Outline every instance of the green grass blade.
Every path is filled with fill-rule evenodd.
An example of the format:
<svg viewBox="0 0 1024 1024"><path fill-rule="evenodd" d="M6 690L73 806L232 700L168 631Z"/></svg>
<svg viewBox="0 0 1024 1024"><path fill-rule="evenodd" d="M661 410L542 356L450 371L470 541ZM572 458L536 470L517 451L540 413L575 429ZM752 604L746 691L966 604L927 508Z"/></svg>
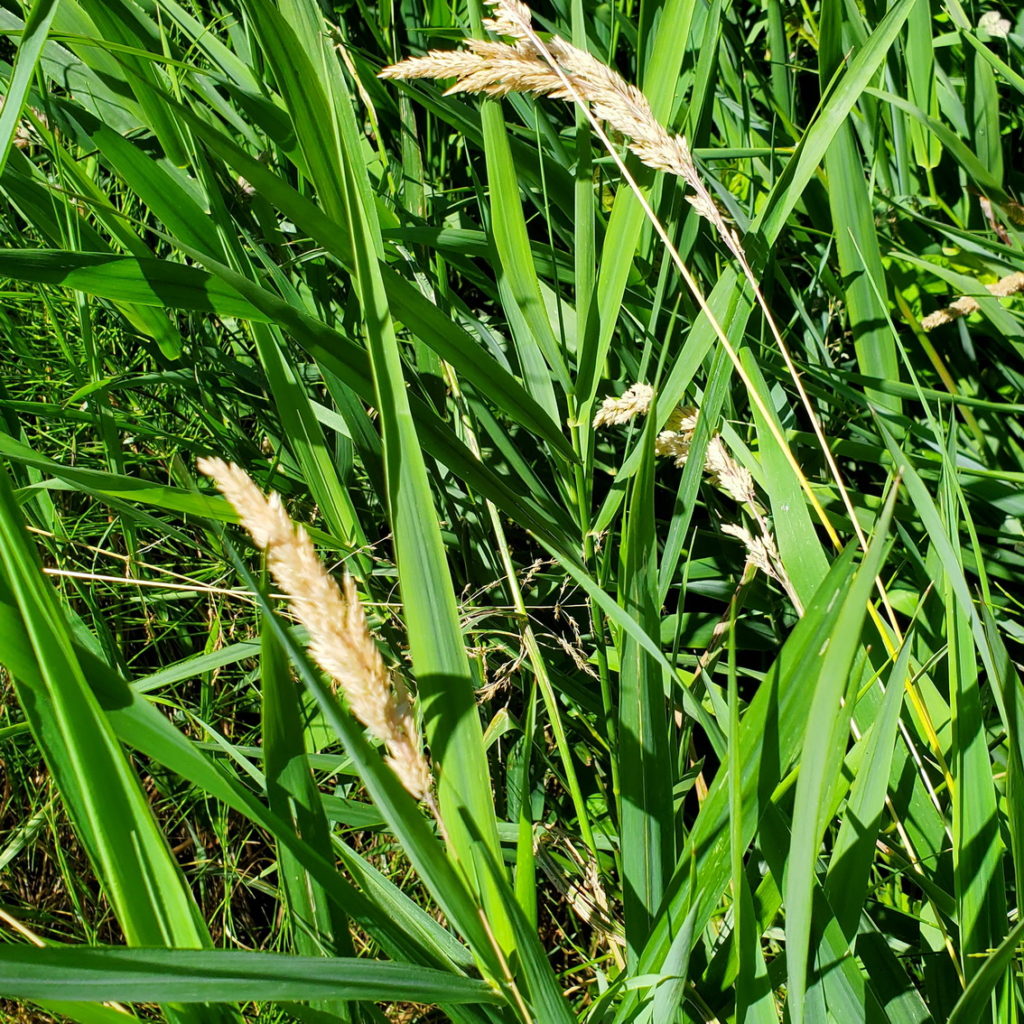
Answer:
<svg viewBox="0 0 1024 1024"><path fill-rule="evenodd" d="M847 122L838 126L825 156L825 167L829 182L829 198L840 271L844 276L843 300L846 304L859 366L863 374L889 380L899 380L899 364L895 345L887 321L885 301L886 285L871 200L852 126ZM844 4L839 0L826 0L822 7L819 65L821 86L824 90L845 57L842 33ZM891 395L868 391L869 399L888 412L899 413L901 403Z"/></svg>
<svg viewBox="0 0 1024 1024"><path fill-rule="evenodd" d="M972 101L971 113L973 148L989 175L1001 186L1003 179L1003 152L1000 134L1000 100L994 71L990 63L981 53L976 51L971 69L971 83L969 89Z"/></svg>
<svg viewBox="0 0 1024 1024"><path fill-rule="evenodd" d="M782 562L801 601L809 600L828 571L828 559L811 517L805 495L790 468L774 432L769 429L759 409L753 408L762 472L759 481L768 495L773 515L773 525ZM761 395L766 409L773 410L769 387L752 353L744 352L741 356L750 378ZM774 417L781 437L785 435L778 411Z"/></svg>
<svg viewBox="0 0 1024 1024"><path fill-rule="evenodd" d="M630 634L624 634L621 647L618 704L620 803L621 865L624 894L624 921L628 956L634 961L646 942L674 862L674 823L673 802L674 768L664 704L664 678L661 666ZM646 454L633 481L621 551L620 594L627 611L648 631L657 631L660 618L657 602L657 557L654 526L654 421L649 419L644 441Z"/></svg>
<svg viewBox="0 0 1024 1024"><path fill-rule="evenodd" d="M362 959L300 957L243 951L65 947L36 949L8 945L0 948L0 991L18 998L43 999L60 996L83 1000L136 1002L279 1001L315 998L371 1001L400 1000L424 1003L497 1003L501 997L491 985L479 980L457 977L427 968Z"/></svg>
<svg viewBox="0 0 1024 1024"><path fill-rule="evenodd" d="M124 1024L131 1021L137 1021L142 1019L133 1014L127 1013L120 1009L115 1009L101 1005L78 1003L73 1003L51 1000L33 1000L37 1005L51 1013L62 1015L81 1024Z"/></svg>
<svg viewBox="0 0 1024 1024"><path fill-rule="evenodd" d="M506 138L504 120L500 109L488 104L481 112L486 162L490 191L494 241L499 272L499 287L508 294L504 305L513 327L519 357L530 396L555 420L558 416L558 405L552 382L557 382L563 394L569 391L570 379L565 357L546 310L531 253L524 214L518 193L516 170Z"/></svg>
<svg viewBox="0 0 1024 1024"><path fill-rule="evenodd" d="M870 733L864 740L865 746L860 768L856 775L830 859L825 892L841 928L851 941L855 935L861 914L868 895L869 874L878 831L881 826L900 714L912 647L906 640L890 672L881 705L874 717Z"/></svg>
<svg viewBox="0 0 1024 1024"><path fill-rule="evenodd" d="M0 175L3 172L29 90L45 44L50 27L62 0L34 0L26 18L13 69L0 113Z"/></svg>
<svg viewBox="0 0 1024 1024"><path fill-rule="evenodd" d="M952 747L950 763L954 786L952 807L954 872L963 972L968 981L982 965L977 956L995 948L1004 937L1006 926L1006 882L1003 870L1004 848L1000 833L991 763L984 729L977 655L970 621L957 612L955 590L948 582L942 587L946 608L950 702L952 717ZM952 515L952 497L947 486L944 504L951 544L958 540L960 531L958 516Z"/></svg>
<svg viewBox="0 0 1024 1024"><path fill-rule="evenodd" d="M71 288L114 301L208 312L224 317L236 317L263 322L270 318L204 270L160 260L138 259L112 254L10 249L0 253L0 274L10 279L56 285Z"/></svg>
<svg viewBox="0 0 1024 1024"><path fill-rule="evenodd" d="M1019 799L1024 781L1024 689L1003 642L989 608L983 608L984 627L994 663L998 670L993 691L1002 724L1006 734L1007 757L1006 801L1011 853L1014 867L1014 876L1018 881L1024 877L1024 803Z"/></svg>
<svg viewBox="0 0 1024 1024"><path fill-rule="evenodd" d="M823 653L821 673L810 701L799 761L800 765L784 891L786 909L787 1003L791 1020L796 1024L802 1023L812 917L815 866L826 821L827 797L842 762L855 692L850 688L859 678L850 674L860 642L865 612L885 551L888 527L895 507L896 488L892 489L863 562L846 593L843 605L837 617L833 637Z"/></svg>
<svg viewBox="0 0 1024 1024"><path fill-rule="evenodd" d="M938 116L938 99L935 78L936 71L933 44L933 19L930 3L919 0L909 16L904 50L907 68L908 97L919 108L933 118ZM941 152L938 142L919 122L913 121L909 127L915 158L919 166L931 170L939 164Z"/></svg>
<svg viewBox="0 0 1024 1024"><path fill-rule="evenodd" d="M764 207L752 227L769 245L777 237L802 192L824 157L838 130L875 76L917 0L900 0L889 8L867 40L857 51L799 144L797 151L776 183Z"/></svg>
<svg viewBox="0 0 1024 1024"><path fill-rule="evenodd" d="M167 158L176 166L185 166L188 159L188 147L182 127L162 99L169 77L157 65L164 57L155 38L156 27L139 14L138 9L120 0L78 0L82 12L99 31L88 33L94 38L100 34L111 53L118 65L120 82L136 100L147 123L156 136ZM157 51L157 61L153 61L150 47Z"/></svg>

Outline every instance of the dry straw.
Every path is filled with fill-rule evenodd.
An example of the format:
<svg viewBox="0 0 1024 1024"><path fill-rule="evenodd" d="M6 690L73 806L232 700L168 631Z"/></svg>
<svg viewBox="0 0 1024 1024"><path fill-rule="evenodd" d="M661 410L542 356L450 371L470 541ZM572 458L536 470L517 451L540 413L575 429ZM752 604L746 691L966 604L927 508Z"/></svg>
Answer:
<svg viewBox="0 0 1024 1024"><path fill-rule="evenodd" d="M257 547L266 552L268 568L280 589L288 596L291 611L309 633L309 653L343 693L351 710L370 733L386 745L389 764L406 789L419 800L430 797L431 776L412 714L408 693L399 678L390 674L369 631L353 580L346 574L341 588L322 566L306 531L290 519L277 492L266 497L241 468L212 457L199 460L198 469L211 478L234 508Z"/></svg>

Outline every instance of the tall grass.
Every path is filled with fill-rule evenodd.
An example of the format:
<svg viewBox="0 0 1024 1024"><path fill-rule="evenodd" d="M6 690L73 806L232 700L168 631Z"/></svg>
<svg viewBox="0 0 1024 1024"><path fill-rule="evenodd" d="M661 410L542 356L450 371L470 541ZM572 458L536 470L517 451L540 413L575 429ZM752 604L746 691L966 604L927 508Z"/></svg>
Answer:
<svg viewBox="0 0 1024 1024"><path fill-rule="evenodd" d="M1024 15L920 0L792 6L714 0L498 6L319 4L311 0L0 0L5 101L1 112L0 663L3 667L0 1010L3 1020L334 1021L827 1023L1018 1022L1022 1013L1018 881L1024 871L1020 561L1024 511L1021 113ZM200 459L233 461L250 475L218 494L195 466Z"/></svg>

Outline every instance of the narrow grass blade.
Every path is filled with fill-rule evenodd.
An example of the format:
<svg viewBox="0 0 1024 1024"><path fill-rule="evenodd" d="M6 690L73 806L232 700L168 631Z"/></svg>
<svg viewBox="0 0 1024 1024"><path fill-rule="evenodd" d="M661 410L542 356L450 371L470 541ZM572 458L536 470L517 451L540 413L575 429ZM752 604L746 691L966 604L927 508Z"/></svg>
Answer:
<svg viewBox="0 0 1024 1024"><path fill-rule="evenodd" d="M759 482L768 495L773 513L773 524L781 560L801 601L806 602L814 594L828 570L828 559L808 509L806 498L779 445L774 432L769 429L759 409L755 407L753 413L756 426L762 471ZM741 358L750 378L761 395L766 409L772 410L771 392L752 352L742 352ZM781 436L783 426L776 413L775 420Z"/></svg>
<svg viewBox="0 0 1024 1024"><path fill-rule="evenodd" d="M803 1022L803 1006L811 929L815 871L819 847L825 826L826 797L842 762L855 691L851 693L851 670L859 645L866 607L885 553L888 527L894 510L897 490L893 487L861 566L848 590L830 642L822 654L822 669L808 708L800 756L800 773L796 792L792 832L784 889L786 910L787 1004L791 1020L796 1024Z"/></svg>
<svg viewBox="0 0 1024 1024"><path fill-rule="evenodd" d="M975 51L970 71L971 77L969 92L971 99L971 118L973 133L973 149L989 174L1001 187L1003 182L1003 154L1000 123L1000 100L994 71L991 65L981 53Z"/></svg>
<svg viewBox="0 0 1024 1024"><path fill-rule="evenodd" d="M1006 801L1011 853L1015 876L1019 885L1024 876L1024 802L1021 797L1024 780L1024 688L1003 642L989 608L985 607L982 611L986 636L992 653L992 660L998 670L993 691L1003 727L1006 732L1007 758Z"/></svg>
<svg viewBox="0 0 1024 1024"><path fill-rule="evenodd" d="M0 174L3 173L25 101L51 25L62 0L34 0L26 18L23 31L0 115Z"/></svg>
<svg viewBox="0 0 1024 1024"><path fill-rule="evenodd" d="M890 772L912 647L905 639L899 655L890 672L881 706L875 714L870 733L863 741L866 745L859 770L854 780L830 859L825 891L841 929L852 944L867 897L870 869L890 778Z"/></svg>
<svg viewBox="0 0 1024 1024"><path fill-rule="evenodd" d="M33 1000L37 1005L51 1013L65 1016L79 1024L127 1024L132 1021L138 1021L143 1019L121 1009L117 1009L97 1004L70 1003L52 1000Z"/></svg>
<svg viewBox="0 0 1024 1024"><path fill-rule="evenodd" d="M859 368L864 375L898 381L900 368L895 345L888 324L885 302L886 286L872 204L852 126L847 122L838 126L825 156L825 167L829 180L829 198L840 271L844 275L843 300L847 307ZM839 0L826 0L822 7L819 53L819 72L822 89L826 87L844 58L842 35L844 4ZM880 408L898 414L901 402L890 394L868 391L867 396Z"/></svg>
<svg viewBox="0 0 1024 1024"><path fill-rule="evenodd" d="M493 986L477 979L459 978L427 968L362 959L318 958L238 951L141 949L122 947L52 947L41 949L7 945L0 948L0 992L17 998L40 999L58 997L98 1001L203 1003L209 1001L262 1001L275 1002L315 998L371 1001L400 1000L423 1003L497 1003L502 999Z"/></svg>
<svg viewBox="0 0 1024 1024"><path fill-rule="evenodd" d="M622 637L619 678L618 767L621 788L619 813L624 901L624 920L628 955L634 962L646 942L674 862L674 818L673 805L674 759L670 756L669 727L665 713L663 670L657 661L628 633ZM660 617L655 598L657 591L657 556L654 525L654 420L648 419L644 436L645 455L634 479L621 551L623 563L619 576L620 594L628 612L646 629L656 633Z"/></svg>
<svg viewBox="0 0 1024 1024"><path fill-rule="evenodd" d="M938 100L935 77L936 72L933 43L933 18L930 4L924 0L918 0L909 17L904 50L907 68L908 96L913 103L932 118L936 118L938 114ZM942 153L937 139L917 121L910 123L910 134L916 161L921 168L931 169L938 165Z"/></svg>
<svg viewBox="0 0 1024 1024"><path fill-rule="evenodd" d="M900 0L888 8L884 16L867 40L857 51L801 141L797 151L776 183L763 210L752 226L752 232L760 234L769 245L778 236L794 206L825 154L840 126L846 119L866 88L875 76L917 0Z"/></svg>
<svg viewBox="0 0 1024 1024"><path fill-rule="evenodd" d="M942 587L946 608L946 628L952 732L950 763L954 786L952 803L954 872L963 972L968 981L981 966L978 956L997 947L1006 931L1006 882L1003 869L1004 854L991 763L983 720L978 664L970 621L958 612L954 588L947 583ZM960 529L953 501L947 486L944 504L951 544L958 540Z"/></svg>
<svg viewBox="0 0 1024 1024"><path fill-rule="evenodd" d="M98 36L109 46L109 52L119 66L119 84L134 96L149 128L153 131L168 159L177 166L185 166L188 160L188 147L182 127L162 99L162 94L168 90L167 83L168 77L152 58L151 47L159 52L160 43L150 34L156 30L152 23L148 25L137 9L121 0L79 0L81 10L97 29L87 34L94 39ZM90 45L86 44L82 50L90 50Z"/></svg>
<svg viewBox="0 0 1024 1024"><path fill-rule="evenodd" d="M160 260L145 260L112 254L8 249L0 253L0 274L11 279L56 285L75 289L115 301L166 308L187 309L259 321L270 319L211 274L196 268Z"/></svg>
<svg viewBox="0 0 1024 1024"><path fill-rule="evenodd" d="M481 113L493 222L493 230L499 274L499 286L507 290L508 302L515 304L519 317L506 305L506 311L513 325L519 325L515 340L531 397L554 418L559 414L552 379L559 384L563 394L569 390L570 379L566 361L546 310L531 253L524 215L519 197L516 171L505 135L504 121L500 108L488 104ZM547 365L547 373L539 372L542 365Z"/></svg>

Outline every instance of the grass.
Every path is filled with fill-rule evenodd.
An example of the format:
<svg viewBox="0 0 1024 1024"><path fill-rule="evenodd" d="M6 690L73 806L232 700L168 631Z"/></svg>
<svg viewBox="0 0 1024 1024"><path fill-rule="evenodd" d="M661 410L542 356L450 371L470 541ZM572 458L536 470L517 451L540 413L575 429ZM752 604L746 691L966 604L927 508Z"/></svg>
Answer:
<svg viewBox="0 0 1024 1024"><path fill-rule="evenodd" d="M0 1019L96 1022L532 1022L1010 1024L1021 1019L1019 881L1024 871L1021 548L1024 501L1021 158L1024 24L1002 8L928 4L566 3L503 11L504 54L547 83L530 96L525 71L488 79L501 98L446 94L453 57L432 57L440 81L382 81L382 68L484 37L481 6L317 4L309 0L3 0L0 133L0 740L5 771L0 798ZM425 802L402 786L346 672L321 673L314 616L292 617L274 561L235 526L239 515L195 467L204 456L233 461L307 529L324 567L355 582L348 641L408 685L435 789ZM622 120L601 65L644 91ZM682 136L691 162L645 159ZM555 93L591 99L599 123Z"/></svg>

